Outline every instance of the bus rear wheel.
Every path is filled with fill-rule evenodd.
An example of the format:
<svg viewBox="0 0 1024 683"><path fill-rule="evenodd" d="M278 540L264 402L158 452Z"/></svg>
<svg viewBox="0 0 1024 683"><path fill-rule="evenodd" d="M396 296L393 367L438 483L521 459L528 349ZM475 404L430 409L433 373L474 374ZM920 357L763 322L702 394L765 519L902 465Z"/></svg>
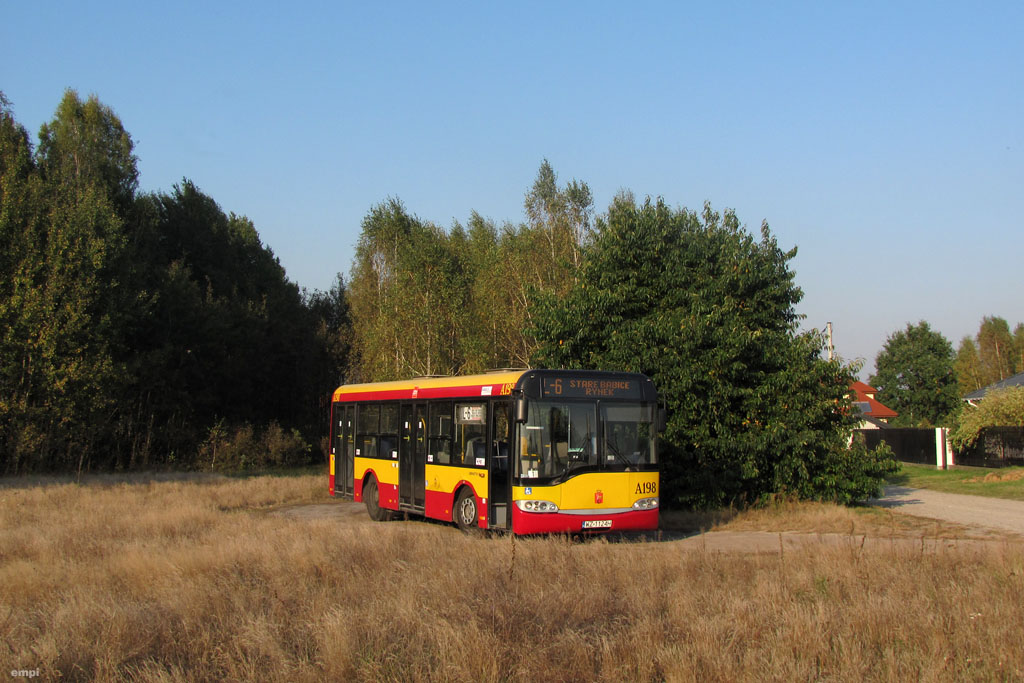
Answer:
<svg viewBox="0 0 1024 683"><path fill-rule="evenodd" d="M371 478L363 488L363 499L365 503L369 517L375 521L385 521L391 518L388 510L381 508L379 498L379 490L375 479Z"/></svg>
<svg viewBox="0 0 1024 683"><path fill-rule="evenodd" d="M460 529L467 532L478 528L478 512L476 500L472 490L465 486L460 492L454 508L454 520Z"/></svg>

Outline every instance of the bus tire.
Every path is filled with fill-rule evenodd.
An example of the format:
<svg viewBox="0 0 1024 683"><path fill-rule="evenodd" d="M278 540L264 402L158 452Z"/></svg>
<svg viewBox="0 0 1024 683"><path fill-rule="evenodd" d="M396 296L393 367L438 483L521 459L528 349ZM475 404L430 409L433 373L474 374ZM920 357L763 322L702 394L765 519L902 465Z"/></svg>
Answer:
<svg viewBox="0 0 1024 683"><path fill-rule="evenodd" d="M468 532L472 531L478 528L478 509L475 496L470 487L466 486L461 489L458 496L454 507L453 514L454 521L461 530Z"/></svg>
<svg viewBox="0 0 1024 683"><path fill-rule="evenodd" d="M379 495L379 489L374 478L370 477L369 481L363 486L363 499L366 506L369 517L374 521L385 521L390 519L390 512L380 506Z"/></svg>

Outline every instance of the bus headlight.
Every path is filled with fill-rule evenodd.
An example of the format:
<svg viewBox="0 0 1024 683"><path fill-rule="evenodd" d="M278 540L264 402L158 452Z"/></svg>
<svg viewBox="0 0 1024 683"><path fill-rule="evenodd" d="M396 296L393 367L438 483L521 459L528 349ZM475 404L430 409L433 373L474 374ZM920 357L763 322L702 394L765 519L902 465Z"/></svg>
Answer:
<svg viewBox="0 0 1024 683"><path fill-rule="evenodd" d="M539 500L518 500L514 502L520 510L527 512L536 512L545 513L558 512L558 506L549 501Z"/></svg>
<svg viewBox="0 0 1024 683"><path fill-rule="evenodd" d="M659 497L652 497L650 498L646 498L640 499L634 502L632 507L636 510L648 510L660 507L659 506Z"/></svg>

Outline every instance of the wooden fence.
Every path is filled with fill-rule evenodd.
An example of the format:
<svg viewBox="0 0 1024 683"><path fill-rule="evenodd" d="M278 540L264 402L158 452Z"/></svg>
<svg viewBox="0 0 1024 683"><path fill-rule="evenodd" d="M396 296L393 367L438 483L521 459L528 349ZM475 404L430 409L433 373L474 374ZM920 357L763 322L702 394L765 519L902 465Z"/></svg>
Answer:
<svg viewBox="0 0 1024 683"><path fill-rule="evenodd" d="M971 447L956 454L956 464L989 467L1003 467L1017 465L1024 465L1024 427L989 427L982 430L976 443Z"/></svg>
<svg viewBox="0 0 1024 683"><path fill-rule="evenodd" d="M897 460L904 462L933 465L943 467L954 464L952 458L952 450L948 441L948 429L915 428L855 429L855 434L862 439L869 449L874 449L883 441L891 448Z"/></svg>
<svg viewBox="0 0 1024 683"><path fill-rule="evenodd" d="M943 467L954 464L987 467L1003 467L1015 465L1024 465L1024 427L990 427L983 429L977 441L972 447L954 452L949 442L947 429L897 428L855 430L855 434L872 450L883 441L892 449L897 460L904 462L933 465Z"/></svg>

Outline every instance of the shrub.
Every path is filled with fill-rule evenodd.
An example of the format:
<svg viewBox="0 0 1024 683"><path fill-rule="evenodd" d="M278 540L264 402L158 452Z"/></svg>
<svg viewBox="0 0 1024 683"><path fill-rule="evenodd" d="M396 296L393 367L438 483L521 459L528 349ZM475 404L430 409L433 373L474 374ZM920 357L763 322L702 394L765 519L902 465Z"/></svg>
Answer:
<svg viewBox="0 0 1024 683"><path fill-rule="evenodd" d="M1024 387L1012 387L989 391L977 406L968 406L962 411L958 425L950 438L956 448L967 448L975 443L982 429L987 427L1006 426L1017 426L1024 427Z"/></svg>
<svg viewBox="0 0 1024 683"><path fill-rule="evenodd" d="M200 469L215 471L238 471L303 464L309 460L310 448L297 430L285 431L277 422L271 422L261 433L257 433L252 426L246 423L229 429L221 419L211 428L207 438L199 447L198 462Z"/></svg>

